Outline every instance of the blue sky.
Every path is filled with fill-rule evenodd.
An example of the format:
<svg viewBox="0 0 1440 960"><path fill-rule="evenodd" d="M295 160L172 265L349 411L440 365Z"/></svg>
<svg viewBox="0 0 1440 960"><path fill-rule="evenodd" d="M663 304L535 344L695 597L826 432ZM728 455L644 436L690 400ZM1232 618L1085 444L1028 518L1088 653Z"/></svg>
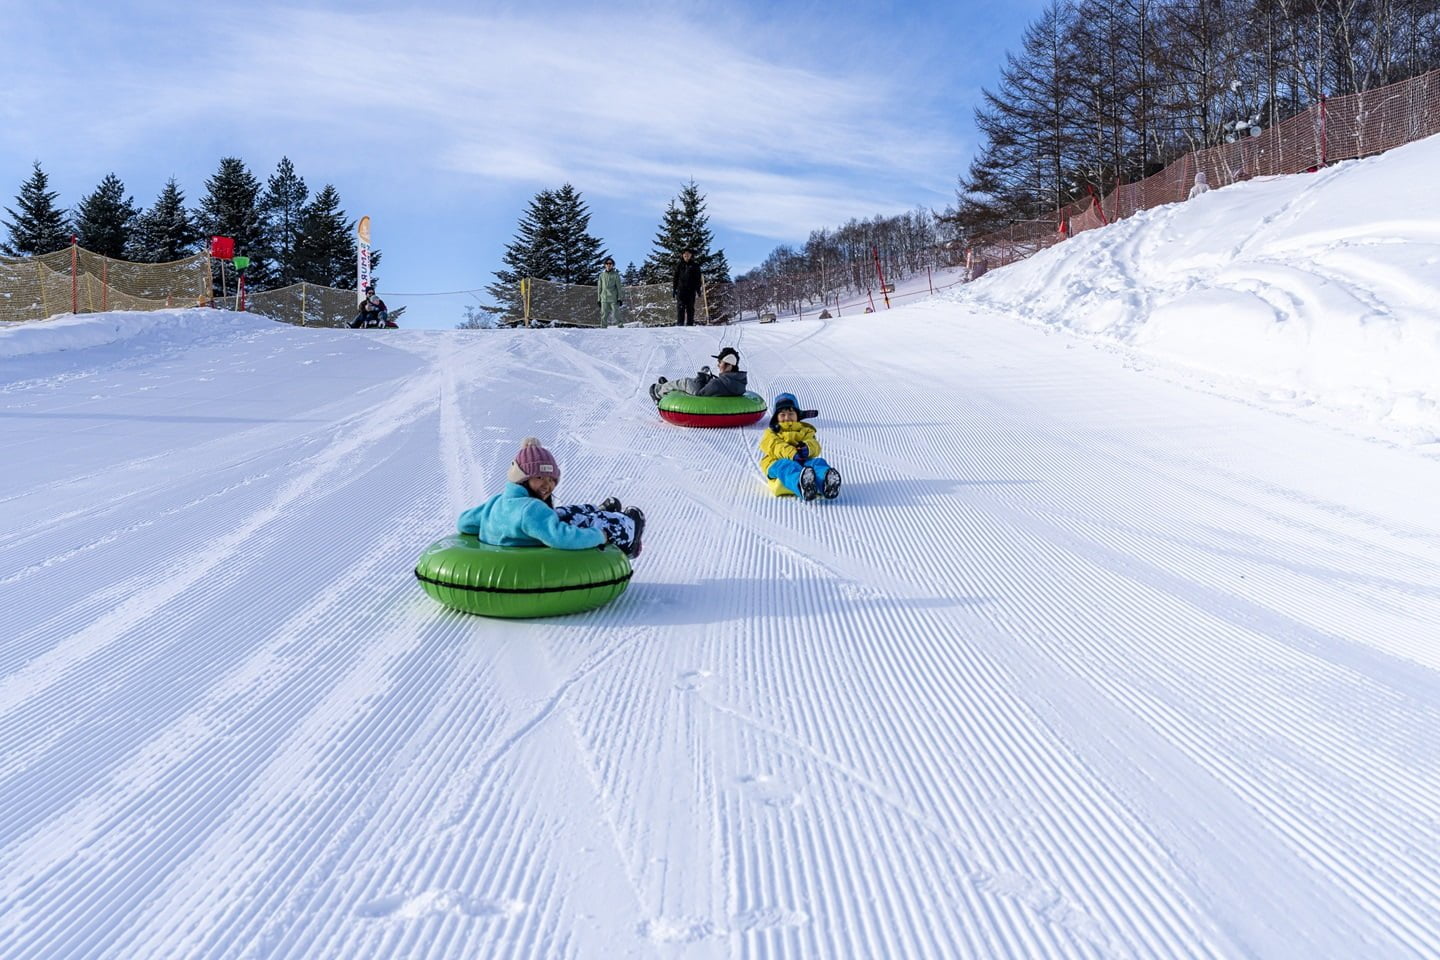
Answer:
<svg viewBox="0 0 1440 960"><path fill-rule="evenodd" d="M572 182L590 206L592 229L621 264L644 260L666 204L691 177L707 197L711 227L736 273L752 267L781 242L801 244L812 230L863 217L949 203L974 144L972 106L1042 2L764 3L631 4L380 2L196 5L151 2L71 3L62 12L32 0L0 0L0 205L9 207L33 160L40 159L65 205L73 205L112 170L145 207L173 174L194 203L223 155L241 156L262 181L287 154L312 189L334 182L351 217L369 213L384 260L378 272L381 292L417 326L451 327L474 295L410 296L483 287L489 281L528 201L540 190Z"/></svg>

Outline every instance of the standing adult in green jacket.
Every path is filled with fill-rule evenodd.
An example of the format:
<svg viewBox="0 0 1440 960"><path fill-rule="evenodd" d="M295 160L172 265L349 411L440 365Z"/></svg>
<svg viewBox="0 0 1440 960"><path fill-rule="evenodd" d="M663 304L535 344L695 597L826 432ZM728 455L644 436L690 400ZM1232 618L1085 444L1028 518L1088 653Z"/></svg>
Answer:
<svg viewBox="0 0 1440 960"><path fill-rule="evenodd" d="M597 294L600 311L601 326L617 325L620 321L618 307L623 305L623 284L621 275L615 268L615 261L611 258L606 258L597 280Z"/></svg>

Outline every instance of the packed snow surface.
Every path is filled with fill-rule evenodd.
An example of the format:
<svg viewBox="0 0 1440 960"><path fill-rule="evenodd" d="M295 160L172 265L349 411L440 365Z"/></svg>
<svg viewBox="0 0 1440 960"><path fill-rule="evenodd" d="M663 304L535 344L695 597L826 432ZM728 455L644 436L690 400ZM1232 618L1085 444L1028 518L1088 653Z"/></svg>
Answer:
<svg viewBox="0 0 1440 960"><path fill-rule="evenodd" d="M1242 368L1220 378L1179 348L1180 308L1122 338L1123 318L1077 338L1042 309L1048 287L1007 295L1002 270L970 293L1024 304L1024 319L983 304L938 300L874 315L712 330L313 331L215 311L96 315L0 329L0 957L495 958L1421 957L1440 951L1440 461L1421 436L1373 438L1386 424L1319 397L1328 420L1264 399ZM492 621L442 609L413 580L416 555L499 484L523 436L542 438L563 464L560 502L616 496L648 513L647 543L628 593L599 611L533 622ZM738 346L756 389L814 406L825 455L846 478L838 501L807 503L770 497L755 466L759 428L691 431L659 421L645 391L655 375L685 376L723 344ZM1235 312L1229 346L1264 340L1259 309ZM1104 281L1121 291L1149 261L1136 252ZM1227 204L1228 187L1150 221Z"/></svg>
<svg viewBox="0 0 1440 960"><path fill-rule="evenodd" d="M873 316L745 328L738 344L760 390L791 389L820 409L820 440L847 480L839 501L808 504L769 497L755 467L756 430L700 431L664 425L644 394L652 375L682 373L717 346L712 330L452 333L312 331L201 310L141 330L114 316L112 343L9 360L0 396L5 455L0 542L0 956L78 956L1398 956L1430 950L1440 937L1437 751L1440 524L1436 461L1150 377L1122 355L950 304ZM441 609L411 578L416 553L492 490L525 434L543 437L565 468L560 499L617 495L648 510L650 535L629 592L591 614L527 623L488 621Z"/></svg>

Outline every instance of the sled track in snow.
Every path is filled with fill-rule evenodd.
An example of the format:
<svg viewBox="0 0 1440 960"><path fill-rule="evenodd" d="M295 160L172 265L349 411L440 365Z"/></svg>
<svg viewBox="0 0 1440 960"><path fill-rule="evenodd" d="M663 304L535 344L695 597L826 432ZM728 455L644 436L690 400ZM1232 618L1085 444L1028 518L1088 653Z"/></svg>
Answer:
<svg viewBox="0 0 1440 960"><path fill-rule="evenodd" d="M56 455L76 468L0 489L23 522L0 535L0 956L1422 956L1440 936L1440 777L1427 733L1440 719L1429 638L1440 623L1440 537L1429 515L1398 516L1384 501L1312 489L1287 464L1355 443L1118 369L1115 358L991 318L954 320L947 337L906 316L747 328L742 346L754 389L815 405L824 454L845 476L840 500L805 504L764 492L752 430L682 430L659 421L644 386L714 352L714 331L404 333L293 332L238 337L207 372L217 388L160 377L161 368L121 365L110 376L106 409L149 410L140 387L157 382L201 412L252 375L335 377L336 390L248 391L244 417L154 424L147 449L74 452L95 437L59 433ZM433 604L410 582L414 554L493 488L521 437L536 434L559 455L564 471L559 500L620 496L650 519L635 578L626 595L600 611L522 624L468 617ZM0 403L88 408L73 379L0 390Z"/></svg>

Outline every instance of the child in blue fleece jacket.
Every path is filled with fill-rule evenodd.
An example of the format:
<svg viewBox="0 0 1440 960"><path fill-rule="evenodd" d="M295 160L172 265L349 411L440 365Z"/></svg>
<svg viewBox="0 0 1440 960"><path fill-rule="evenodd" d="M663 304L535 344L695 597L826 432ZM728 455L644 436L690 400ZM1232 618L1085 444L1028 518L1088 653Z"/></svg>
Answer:
<svg viewBox="0 0 1440 960"><path fill-rule="evenodd" d="M459 516L458 531L476 536L483 542L499 546L544 546L568 550L597 548L611 542L632 559L639 556L645 515L638 507L621 510L619 502L611 497L598 507L588 504L555 507L551 498L561 476L557 461L534 437L526 438L508 472L505 490Z"/></svg>

